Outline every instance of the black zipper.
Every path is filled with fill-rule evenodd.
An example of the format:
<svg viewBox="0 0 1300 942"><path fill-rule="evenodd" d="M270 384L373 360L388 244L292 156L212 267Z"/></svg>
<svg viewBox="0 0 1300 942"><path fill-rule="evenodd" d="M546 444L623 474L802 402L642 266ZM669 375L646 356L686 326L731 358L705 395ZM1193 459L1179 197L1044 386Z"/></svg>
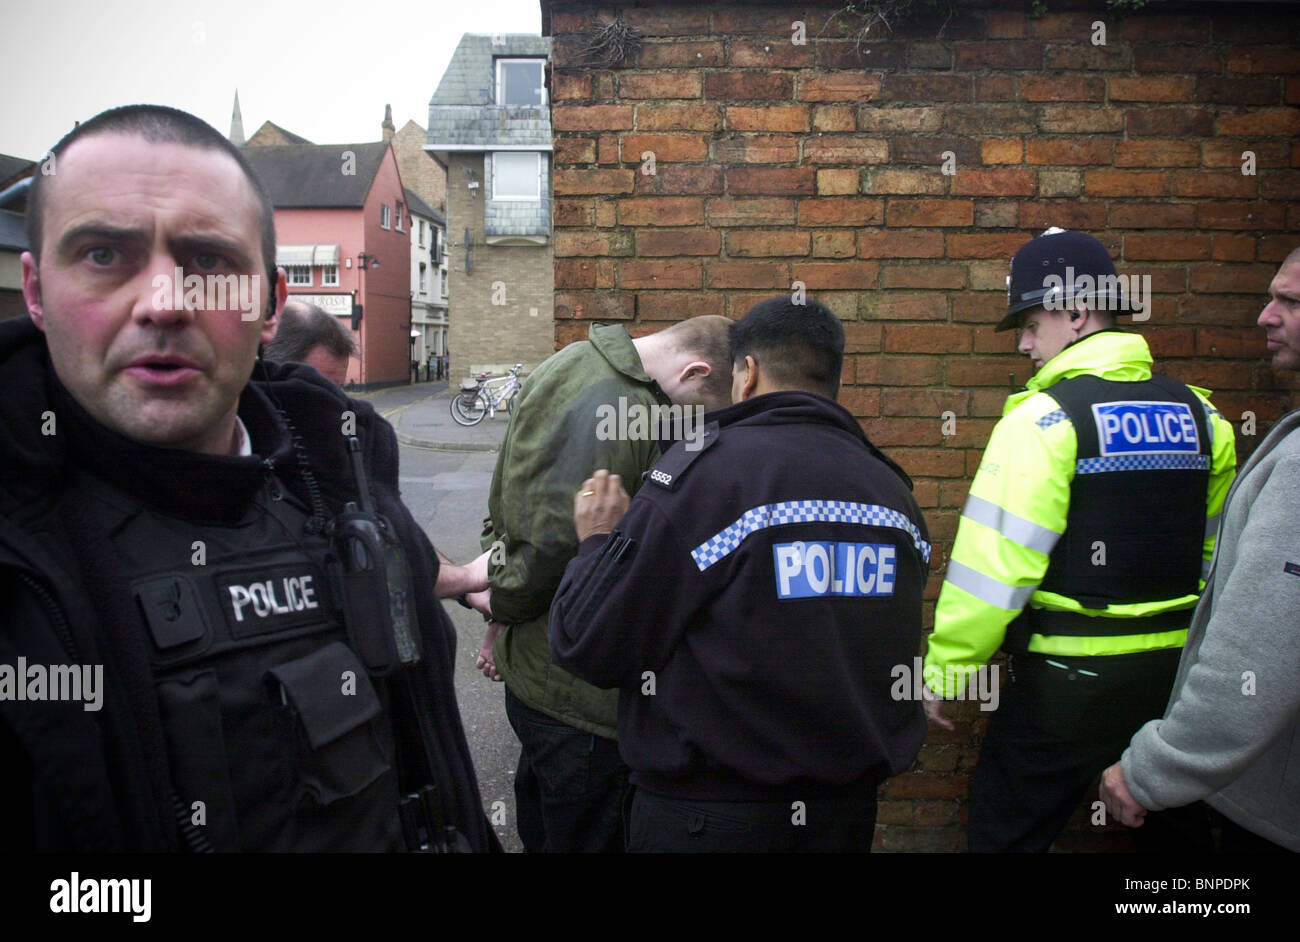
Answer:
<svg viewBox="0 0 1300 942"><path fill-rule="evenodd" d="M36 594L51 617L55 631L71 662L80 665L81 658L66 617L52 594L41 581L27 572L19 570L16 575Z"/></svg>

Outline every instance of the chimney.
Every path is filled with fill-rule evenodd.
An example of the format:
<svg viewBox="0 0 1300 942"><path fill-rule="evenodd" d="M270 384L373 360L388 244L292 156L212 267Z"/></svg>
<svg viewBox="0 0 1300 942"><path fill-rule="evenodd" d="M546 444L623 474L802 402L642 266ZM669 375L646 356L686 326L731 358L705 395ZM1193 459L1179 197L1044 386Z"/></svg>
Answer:
<svg viewBox="0 0 1300 942"><path fill-rule="evenodd" d="M245 136L242 121L242 116L239 102L237 89L236 88L234 100L229 138L232 144L237 147L242 147L245 143Z"/></svg>
<svg viewBox="0 0 1300 942"><path fill-rule="evenodd" d="M382 130L382 140L386 143L391 141L395 133L395 127L392 120L391 104L387 104L385 110L385 116L381 126Z"/></svg>

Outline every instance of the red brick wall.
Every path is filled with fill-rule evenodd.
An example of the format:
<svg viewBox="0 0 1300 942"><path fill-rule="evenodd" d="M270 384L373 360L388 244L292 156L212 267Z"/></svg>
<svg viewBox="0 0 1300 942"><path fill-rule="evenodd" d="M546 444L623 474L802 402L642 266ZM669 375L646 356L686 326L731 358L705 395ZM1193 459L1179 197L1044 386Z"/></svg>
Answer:
<svg viewBox="0 0 1300 942"><path fill-rule="evenodd" d="M1253 411L1261 433L1297 399L1295 380L1272 373L1256 317L1276 264L1300 241L1300 63L1298 18L1277 4L1166 3L1150 14L1118 18L1101 3L1048 0L1048 14L1031 18L1026 3L967 3L937 39L937 22L872 35L861 46L838 29L832 4L543 3L544 23L554 42L551 89L555 150L556 346L585 337L589 319L626 320L634 332L700 313L741 316L754 301L787 291L796 280L844 319L848 341L841 400L913 477L937 547L927 596L929 620L970 478L1010 386L1031 376L1010 335L991 332L1005 308L1008 260L1018 247L1050 224L1089 231L1108 245L1121 273L1150 274L1155 295L1151 320L1141 326L1164 373L1215 390L1215 403L1232 420ZM882 792L877 846L885 850L963 849L967 780L977 754L983 715L967 704L955 734L933 728L914 770L891 780ZM586 31L618 13L644 33L640 50L615 70L585 65ZM1082 811L1058 848L1127 847L1126 834L1088 827ZM940 414L956 413L956 435L944 436ZM1255 153L1256 174L1242 174L1242 151ZM1091 43L1096 19L1106 23L1106 45ZM794 21L806 23L806 44L793 44ZM943 152L953 152L956 173L942 173ZM641 172L646 151L654 152L655 174ZM1260 439L1240 436L1244 454Z"/></svg>

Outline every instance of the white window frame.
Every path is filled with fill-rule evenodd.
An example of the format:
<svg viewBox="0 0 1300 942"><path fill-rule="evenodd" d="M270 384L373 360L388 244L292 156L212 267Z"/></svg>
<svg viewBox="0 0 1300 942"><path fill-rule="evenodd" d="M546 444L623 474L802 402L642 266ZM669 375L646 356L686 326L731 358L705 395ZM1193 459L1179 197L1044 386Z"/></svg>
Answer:
<svg viewBox="0 0 1300 942"><path fill-rule="evenodd" d="M545 72L546 58L541 58L521 56L517 57L500 57L495 60L496 96L496 105L506 107L539 107L543 108L548 106L548 97L545 85ZM541 99L540 103L524 105L507 105L503 102L504 86L501 67L503 63L516 63L523 62L537 63L540 67L540 73L539 90Z"/></svg>
<svg viewBox="0 0 1300 942"><path fill-rule="evenodd" d="M330 265L326 266L321 266L321 287L335 287L339 286L339 271L337 265ZM329 278L331 272L333 277Z"/></svg>
<svg viewBox="0 0 1300 942"><path fill-rule="evenodd" d="M418 240L418 247L424 248L425 244L425 221L421 219L417 220Z"/></svg>
<svg viewBox="0 0 1300 942"><path fill-rule="evenodd" d="M402 201L395 201L395 229L398 231L403 231L403 221L404 205Z"/></svg>
<svg viewBox="0 0 1300 942"><path fill-rule="evenodd" d="M385 202L381 204L381 217L380 224L382 229L391 229L391 206Z"/></svg>
<svg viewBox="0 0 1300 942"><path fill-rule="evenodd" d="M418 275L419 293L422 295L428 295L428 265L424 262L418 262Z"/></svg>
<svg viewBox="0 0 1300 942"><path fill-rule="evenodd" d="M445 268L440 270L440 297L445 299L448 295L448 272Z"/></svg>
<svg viewBox="0 0 1300 942"><path fill-rule="evenodd" d="M539 201L542 197L542 185L541 176L543 169L541 152L500 151L491 154L492 177L492 194L491 199L495 201ZM536 189L533 195L499 195L497 191L497 159L502 156L511 157L533 156L536 161Z"/></svg>
<svg viewBox="0 0 1300 942"><path fill-rule="evenodd" d="M289 265L285 266L288 286L302 286L309 287L313 286L313 270L311 265ZM304 274L305 272L305 280L303 280Z"/></svg>

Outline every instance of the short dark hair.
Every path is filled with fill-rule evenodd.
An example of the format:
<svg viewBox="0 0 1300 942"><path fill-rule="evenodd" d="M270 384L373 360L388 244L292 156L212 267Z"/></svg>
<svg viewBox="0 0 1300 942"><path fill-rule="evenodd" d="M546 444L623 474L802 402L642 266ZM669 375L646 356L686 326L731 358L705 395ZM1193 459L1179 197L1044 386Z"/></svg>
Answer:
<svg viewBox="0 0 1300 942"><path fill-rule="evenodd" d="M270 296L275 297L276 243L273 208L269 195L251 166L240 151L216 129L195 116L181 110L159 105L128 105L107 110L80 124L55 144L49 153L55 157L55 172L50 176L57 176L57 159L77 140L99 134L118 134L139 137L151 143L173 143L201 150L217 150L233 158L243 172L260 203L261 219L262 254ZM40 259L46 182L46 175L38 171L32 177L26 214L26 232L30 251L39 264Z"/></svg>
<svg viewBox="0 0 1300 942"><path fill-rule="evenodd" d="M839 391L845 342L845 332L838 318L825 306L814 300L796 304L788 295L762 301L753 306L735 326L731 335L731 358L736 369L750 354L775 384L787 389L803 389L835 399Z"/></svg>
<svg viewBox="0 0 1300 942"><path fill-rule="evenodd" d="M320 347L332 356L343 357L355 355L357 346L337 319L316 305L291 298L283 307L274 339L265 347L264 359L280 362L303 362L313 349Z"/></svg>

